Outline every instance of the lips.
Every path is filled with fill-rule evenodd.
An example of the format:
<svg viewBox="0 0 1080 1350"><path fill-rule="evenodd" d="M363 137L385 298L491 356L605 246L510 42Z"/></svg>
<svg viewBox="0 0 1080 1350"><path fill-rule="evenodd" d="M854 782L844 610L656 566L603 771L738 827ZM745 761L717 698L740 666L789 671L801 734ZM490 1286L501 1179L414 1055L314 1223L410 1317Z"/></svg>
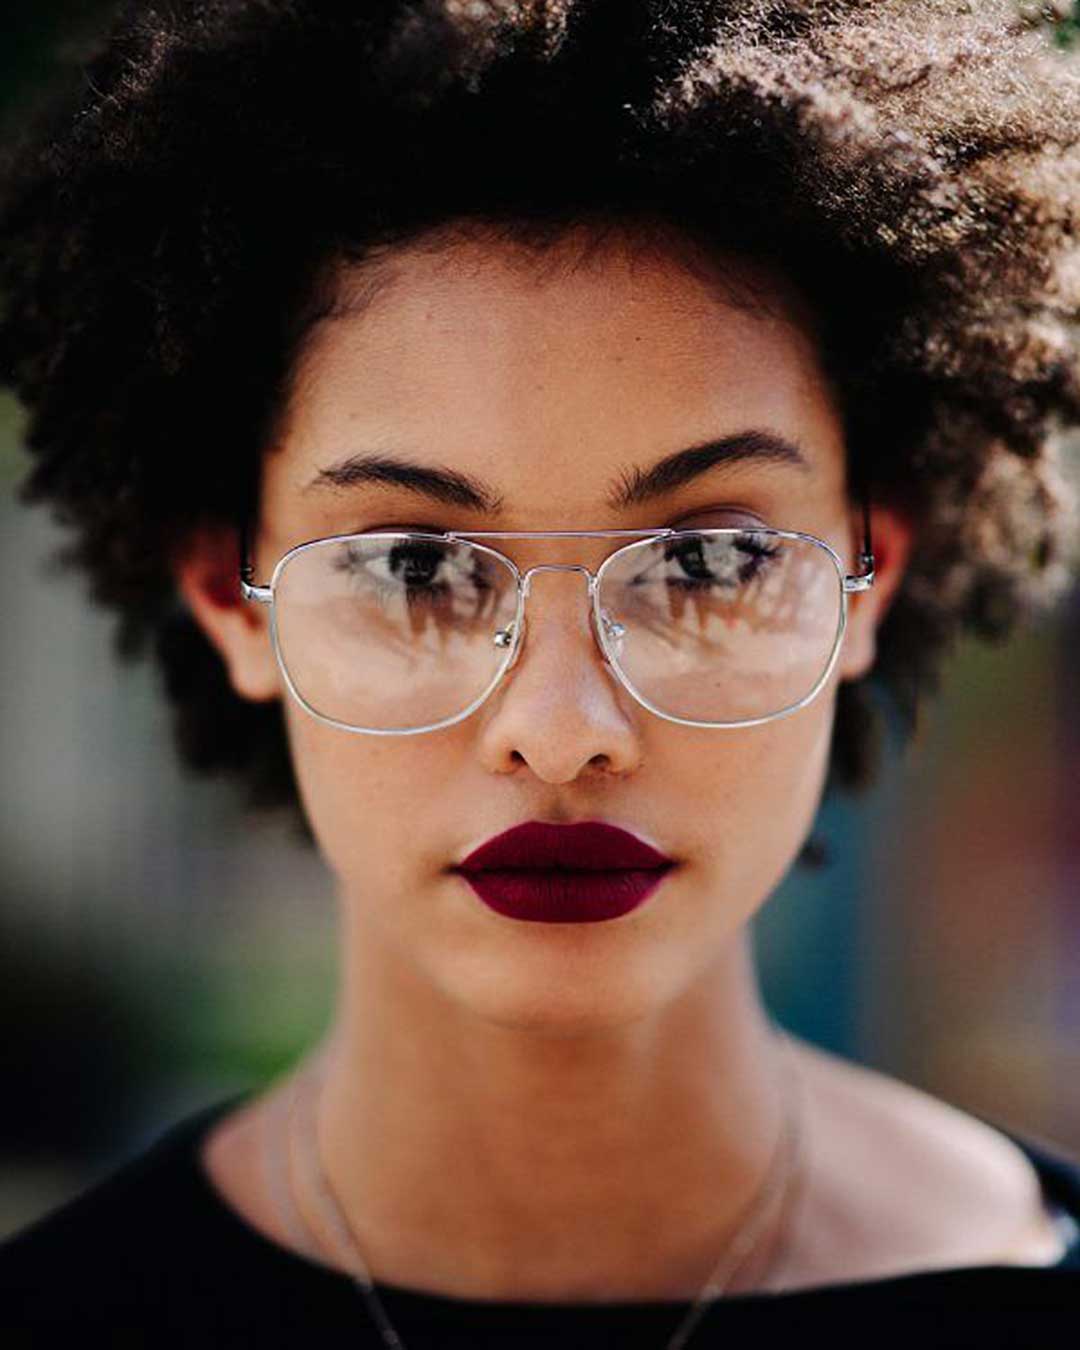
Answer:
<svg viewBox="0 0 1080 1350"><path fill-rule="evenodd" d="M586 922L616 917L638 907L677 863L629 832L603 822L582 822L566 825L529 822L492 838L468 855L453 871L460 873L483 902L506 917L544 922Z"/></svg>
<svg viewBox="0 0 1080 1350"><path fill-rule="evenodd" d="M469 854L458 866L462 871L478 871L520 869L553 869L577 871L602 871L647 869L667 866L674 861L631 833L605 822L582 822L564 825L539 822L527 822L492 838Z"/></svg>

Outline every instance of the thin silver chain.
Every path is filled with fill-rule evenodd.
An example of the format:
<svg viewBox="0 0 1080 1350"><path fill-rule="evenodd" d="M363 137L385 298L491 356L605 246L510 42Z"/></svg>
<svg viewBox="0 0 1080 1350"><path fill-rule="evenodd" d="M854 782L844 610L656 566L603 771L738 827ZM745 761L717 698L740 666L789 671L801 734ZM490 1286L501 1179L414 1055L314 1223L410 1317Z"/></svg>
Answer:
<svg viewBox="0 0 1080 1350"><path fill-rule="evenodd" d="M298 1136L309 1188L319 1202L322 1216L333 1230L339 1248L350 1254L353 1280L366 1303L385 1345L392 1350L407 1350L381 1302L354 1233L321 1163L317 1132L317 1117L322 1081L311 1069L296 1076L285 1103L284 1165L278 1161L278 1150L268 1146L264 1156L270 1192L281 1220L296 1246L317 1258L324 1245L302 1214L292 1189L291 1140ZM787 1064L781 1085L786 1105L783 1127L761 1185L746 1207L738 1228L688 1311L665 1346L665 1350L682 1350L710 1304L728 1288L732 1278L751 1255L776 1201L782 1221L799 1169L797 1164L803 1124L798 1064L788 1034L778 1024L772 1024ZM308 1112L299 1111L300 1089L309 1075L316 1078Z"/></svg>

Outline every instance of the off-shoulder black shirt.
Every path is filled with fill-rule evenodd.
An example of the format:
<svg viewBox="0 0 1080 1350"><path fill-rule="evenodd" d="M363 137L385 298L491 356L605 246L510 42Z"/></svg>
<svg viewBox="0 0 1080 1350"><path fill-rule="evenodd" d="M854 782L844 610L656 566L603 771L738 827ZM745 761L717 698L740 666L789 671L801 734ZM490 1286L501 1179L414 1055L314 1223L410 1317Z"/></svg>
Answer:
<svg viewBox="0 0 1080 1350"><path fill-rule="evenodd" d="M261 1234L225 1203L202 1168L198 1147L213 1122L244 1099L240 1093L172 1124L151 1146L76 1197L0 1243L0 1345L9 1350L44 1347L235 1347L376 1350L383 1344L359 1290L347 1276L285 1249ZM713 1303L691 1337L688 1350L765 1346L965 1348L987 1350L1080 1346L1080 1162L1054 1146L1001 1130L1030 1157L1069 1243L1064 1258L1053 1266L986 1266L944 1269L788 1290L725 1295ZM379 1282L381 1302L409 1350L662 1350L688 1309L687 1302L539 1303L471 1300Z"/></svg>

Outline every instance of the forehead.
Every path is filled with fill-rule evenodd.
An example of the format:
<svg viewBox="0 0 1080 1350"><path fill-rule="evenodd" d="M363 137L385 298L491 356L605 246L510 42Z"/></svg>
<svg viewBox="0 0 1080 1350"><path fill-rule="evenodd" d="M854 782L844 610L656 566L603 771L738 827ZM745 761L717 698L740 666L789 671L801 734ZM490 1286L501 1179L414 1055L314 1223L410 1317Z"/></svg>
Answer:
<svg viewBox="0 0 1080 1350"><path fill-rule="evenodd" d="M838 411L820 364L814 315L788 276L744 255L709 253L681 235L571 232L542 249L503 238L442 230L413 244L386 249L358 268L341 266L330 277L331 303L311 332L295 374L287 433L290 462L306 476L350 448L405 450L415 457L464 463L498 480L518 469L535 472L574 486L593 463L601 479L613 460L647 459L672 446L763 424L811 445L826 462L841 454Z"/></svg>
<svg viewBox="0 0 1080 1350"><path fill-rule="evenodd" d="M757 258L705 246L673 225L571 226L541 242L488 231L478 222L449 222L404 245L379 247L360 264L331 263L321 284L327 296L309 333L300 375L324 374L348 345L371 350L396 336L413 340L410 351L432 347L449 362L455 349L439 346L444 335L466 340L471 355L510 362L545 351L553 357L589 343L592 356L626 358L628 352L608 349L641 344L665 349L682 345L709 358L711 343L739 347L749 338L756 349L789 347L788 356L815 364L816 316L791 277L776 265Z"/></svg>

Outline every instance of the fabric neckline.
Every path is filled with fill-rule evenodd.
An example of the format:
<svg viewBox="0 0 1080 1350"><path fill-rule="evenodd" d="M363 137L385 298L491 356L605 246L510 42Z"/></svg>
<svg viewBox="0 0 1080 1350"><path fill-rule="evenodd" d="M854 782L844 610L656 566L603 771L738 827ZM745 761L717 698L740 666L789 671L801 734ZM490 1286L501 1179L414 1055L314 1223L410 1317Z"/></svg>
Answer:
<svg viewBox="0 0 1080 1350"><path fill-rule="evenodd" d="M1024 1265L1006 1263L930 1269L774 1291L757 1290L724 1295L719 1302L726 1305L781 1304L789 1308L827 1300L861 1299L890 1291L985 1282L988 1277L1020 1285L1054 1276L1054 1272L1080 1272L1080 1160L1073 1159L1050 1142L1012 1132L987 1116L968 1112L1011 1140L1035 1166L1046 1199L1072 1221L1072 1238L1061 1258L1052 1264ZM252 1096L254 1090L244 1090L192 1113L166 1130L151 1149L182 1151L195 1188L194 1198L203 1211L246 1249L253 1259L271 1260L281 1269L323 1288L352 1289L352 1276L279 1244L250 1224L225 1202L202 1165L198 1150L204 1135L217 1119ZM503 1317L509 1325L515 1317L549 1317L555 1322L572 1310L576 1316L603 1318L618 1314L671 1315L689 1307L689 1300L646 1300L531 1302L526 1300L475 1299L381 1281L374 1284L389 1313L426 1320L458 1320L467 1314L482 1316L494 1325Z"/></svg>

